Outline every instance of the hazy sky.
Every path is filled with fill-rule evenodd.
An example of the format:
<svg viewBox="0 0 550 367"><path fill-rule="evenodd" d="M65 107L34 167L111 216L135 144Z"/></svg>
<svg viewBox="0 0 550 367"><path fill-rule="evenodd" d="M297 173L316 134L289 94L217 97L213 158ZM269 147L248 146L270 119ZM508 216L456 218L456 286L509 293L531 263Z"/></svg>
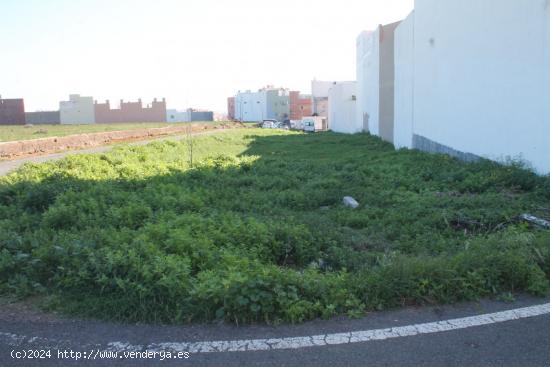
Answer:
<svg viewBox="0 0 550 367"><path fill-rule="evenodd" d="M6 98L24 97L27 111L58 109L58 101L67 99L68 94L79 93L100 100L110 99L115 106L120 99L150 101L153 97L166 98L169 108L207 108L222 112L226 110L226 97L241 89L257 89L268 84L296 89L309 94L311 79L328 80L355 80L355 39L361 31L375 28L379 24L401 20L412 10L414 0L281 0L275 1L243 0L0 0L0 37L3 48L0 54L0 94Z"/></svg>

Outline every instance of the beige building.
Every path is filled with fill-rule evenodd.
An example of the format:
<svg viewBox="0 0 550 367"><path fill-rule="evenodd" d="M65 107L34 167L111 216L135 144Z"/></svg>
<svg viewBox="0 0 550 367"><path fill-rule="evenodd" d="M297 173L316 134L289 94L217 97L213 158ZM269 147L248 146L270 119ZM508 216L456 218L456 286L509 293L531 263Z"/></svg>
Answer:
<svg viewBox="0 0 550 367"><path fill-rule="evenodd" d="M60 120L61 124L91 124L95 123L95 114L93 97L84 97L77 94L74 94L69 96L69 101L60 101Z"/></svg>

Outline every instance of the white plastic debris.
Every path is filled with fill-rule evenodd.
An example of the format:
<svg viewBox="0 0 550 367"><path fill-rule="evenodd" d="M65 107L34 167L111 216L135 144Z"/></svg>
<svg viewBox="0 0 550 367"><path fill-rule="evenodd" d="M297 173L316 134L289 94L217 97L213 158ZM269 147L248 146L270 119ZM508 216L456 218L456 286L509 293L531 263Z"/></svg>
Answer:
<svg viewBox="0 0 550 367"><path fill-rule="evenodd" d="M532 215L528 214L523 214L519 217L523 220L536 225L542 227L549 229L550 229L550 222L540 218L538 218Z"/></svg>
<svg viewBox="0 0 550 367"><path fill-rule="evenodd" d="M343 203L344 205L353 209L355 209L360 206L359 205L359 204L353 197L347 196L343 198Z"/></svg>

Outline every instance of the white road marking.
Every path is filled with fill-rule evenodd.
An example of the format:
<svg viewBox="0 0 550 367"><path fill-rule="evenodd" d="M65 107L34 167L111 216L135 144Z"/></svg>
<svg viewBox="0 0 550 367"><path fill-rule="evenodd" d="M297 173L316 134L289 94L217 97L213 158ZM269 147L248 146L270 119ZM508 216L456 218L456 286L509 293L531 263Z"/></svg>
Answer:
<svg viewBox="0 0 550 367"><path fill-rule="evenodd" d="M282 350L360 343L377 340L384 340L396 338L443 332L500 323L550 314L550 303L545 304L481 315L428 323L382 329L318 335L313 336L227 341L181 342L154 343L147 345L136 345L124 342L111 342L102 348L114 352L136 351L165 352L213 353L228 352L257 351ZM28 337L0 331L0 343L16 346L27 344L42 344L57 345L67 343L39 337ZM101 346L94 345L95 349Z"/></svg>

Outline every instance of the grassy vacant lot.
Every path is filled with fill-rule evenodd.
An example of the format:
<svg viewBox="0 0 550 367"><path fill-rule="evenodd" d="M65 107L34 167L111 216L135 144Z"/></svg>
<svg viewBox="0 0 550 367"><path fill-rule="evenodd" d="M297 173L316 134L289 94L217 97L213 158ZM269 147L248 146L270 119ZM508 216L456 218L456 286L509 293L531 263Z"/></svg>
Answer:
<svg viewBox="0 0 550 367"><path fill-rule="evenodd" d="M550 234L518 222L515 217L524 212L550 217L550 179L539 177L515 165L506 168L490 162L464 164L450 158L411 151L394 151L392 146L368 135L347 136L329 133L310 135L266 130L241 130L222 134L194 138L194 166L189 168L186 142L157 142L141 147L121 147L108 154L74 156L54 163L28 166L0 180L0 293L16 296L43 295L50 307L93 317L135 321L182 322L224 319L231 322L299 322L309 319L344 314L358 316L370 311L412 304L445 303L493 295L508 298L517 290L539 295L548 294L550 287ZM353 195L362 205L355 211L340 204L344 195Z"/></svg>
<svg viewBox="0 0 550 367"><path fill-rule="evenodd" d="M0 126L0 142L35 139L54 136L64 136L76 134L103 132L126 130L174 126L183 124L165 123L115 123L113 124L96 124L74 125L35 125L31 127L17 126Z"/></svg>

